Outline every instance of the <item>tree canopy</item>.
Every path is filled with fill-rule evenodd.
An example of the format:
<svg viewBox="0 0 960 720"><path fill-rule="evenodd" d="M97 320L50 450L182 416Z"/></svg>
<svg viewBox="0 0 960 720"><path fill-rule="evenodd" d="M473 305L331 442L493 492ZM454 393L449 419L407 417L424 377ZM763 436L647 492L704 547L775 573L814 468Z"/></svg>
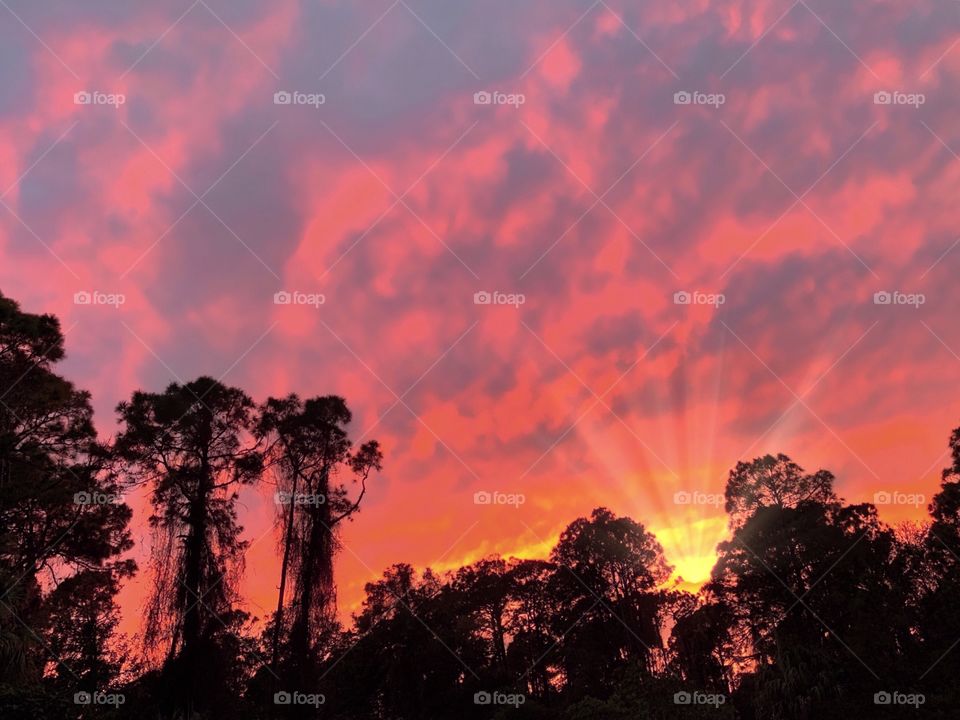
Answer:
<svg viewBox="0 0 960 720"><path fill-rule="evenodd" d="M682 589L660 541L642 522L598 506L561 529L546 558L488 557L442 572L398 561L364 586L365 600L349 620L338 612L335 571L342 525L361 516L389 454L376 440L355 441L348 401L336 395L268 397L261 402L211 376L133 393L116 407L120 430L110 443L96 435L90 396L56 372L66 344L57 318L24 312L16 302L0 295L0 712L4 718L192 718L329 718L333 720L536 719L730 718L788 720L910 717L919 708L931 718L954 718L960 698L953 679L960 670L960 427L949 438L950 459L926 521L891 528L870 503L850 504L838 495L829 470L807 471L783 453L738 461L730 472L724 493L729 535L719 546L710 579L697 593ZM238 509L243 497L268 497L277 550L275 606L256 618L243 609L239 580L250 543ZM140 571L149 578L142 639L120 634L118 592ZM131 559L131 491L148 498L151 564L142 572Z"/></svg>

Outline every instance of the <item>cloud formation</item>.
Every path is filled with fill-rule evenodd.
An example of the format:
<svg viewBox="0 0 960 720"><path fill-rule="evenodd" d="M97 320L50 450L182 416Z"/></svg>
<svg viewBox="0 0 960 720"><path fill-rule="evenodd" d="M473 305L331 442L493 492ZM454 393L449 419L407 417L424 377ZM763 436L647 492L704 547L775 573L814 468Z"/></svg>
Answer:
<svg viewBox="0 0 960 720"><path fill-rule="evenodd" d="M844 497L868 501L881 488L933 494L957 408L948 399L960 372L960 333L955 324L960 133L951 113L960 65L955 7L932 0L913 5L746 1L449 4L438 0L370 4L202 1L175 8L100 1L50 11L44 3L10 3L0 30L4 75L0 88L0 287L30 310L56 312L68 330L68 374L94 393L101 433L114 431L113 406L133 391L203 374L220 375L261 399L273 393L343 394L355 412L356 434L381 439L388 457L361 516L347 531L339 578L344 606L357 602L364 581L400 559L441 568L488 553L542 553L568 521L602 503L651 525L686 579L702 580L724 528L721 506L675 503L676 492L721 493L726 471L740 459L781 450L807 466L832 468ZM263 573L246 588L254 610L269 606L273 552L266 500L251 495L244 520ZM524 493L520 508L474 505L477 490ZM123 293L122 307L75 305L74 292ZM320 306L274 305L279 290L324 294ZM880 514L892 521L922 515L922 508L884 507ZM514 304L475 304L476 292L514 295ZM277 92L302 93L288 104L274 104ZM78 105L76 92L104 96Z"/></svg>

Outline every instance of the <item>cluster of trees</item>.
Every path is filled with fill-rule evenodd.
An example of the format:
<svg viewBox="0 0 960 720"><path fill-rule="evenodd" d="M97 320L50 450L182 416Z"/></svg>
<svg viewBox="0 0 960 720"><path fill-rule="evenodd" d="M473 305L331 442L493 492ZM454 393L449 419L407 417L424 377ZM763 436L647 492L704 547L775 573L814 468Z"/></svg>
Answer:
<svg viewBox="0 0 960 720"><path fill-rule="evenodd" d="M307 687L315 680L335 621L333 567L339 525L359 511L369 474L381 468L382 454L376 440L355 448L346 434L351 415L342 397L271 398L258 407L245 392L205 376L155 393L137 391L117 408L121 431L109 445L97 440L89 395L55 373L54 365L64 357L64 338L55 316L24 313L15 301L0 297L0 656L0 705L5 717L57 718L108 712L118 716L237 717L238 699L254 695L256 668L265 668L273 678L264 688ZM237 608L237 585L247 545L237 518L239 489L259 481L275 484L282 558L277 607L262 635L252 634L253 618ZM122 496L136 487L146 487L151 503L152 590L144 606L144 631L141 647L131 648L114 635L119 615L115 599L123 580L138 571L134 561L124 558L133 545L128 525L132 514Z"/></svg>
<svg viewBox="0 0 960 720"><path fill-rule="evenodd" d="M135 394L117 407L120 429L110 444L98 440L88 395L54 372L65 345L57 318L26 313L0 294L0 716L7 718L329 718L339 720L433 720L437 718L603 720L690 718L782 719L845 718L956 717L960 691L950 680L960 667L960 428L950 438L952 457L926 523L891 527L881 522L872 504L847 505L834 491L834 477L826 471L808 472L782 454L740 463L731 471L725 492L731 539L721 543L711 580L695 595L670 582L672 569L657 538L640 523L601 507L568 525L547 559L486 558L444 575L398 563L366 587L366 599L347 627L337 618L333 567L341 524L355 516L383 456L375 440L356 447L349 438L350 411L339 396L271 398L259 405L242 391L209 378ZM255 482L275 485L279 572L276 610L268 618L252 618L239 609L237 586L247 545L237 517L238 493ZM116 593L138 569L129 558L131 511L121 498L134 487L143 487L151 500L151 589L144 608L144 634L136 643L118 635Z"/></svg>

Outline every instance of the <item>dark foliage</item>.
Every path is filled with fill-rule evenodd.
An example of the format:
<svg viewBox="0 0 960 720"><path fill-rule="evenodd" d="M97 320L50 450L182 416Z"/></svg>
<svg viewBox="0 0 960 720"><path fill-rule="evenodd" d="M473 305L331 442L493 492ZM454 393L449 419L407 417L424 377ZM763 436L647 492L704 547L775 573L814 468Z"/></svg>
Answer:
<svg viewBox="0 0 960 720"><path fill-rule="evenodd" d="M111 447L97 441L89 396L53 371L64 355L64 339L56 317L24 313L15 302L0 296L0 717L18 719L327 718L337 720L527 719L604 720L695 718L793 720L957 716L960 621L960 428L950 438L951 459L925 525L886 526L871 504L849 505L835 493L833 475L823 469L809 474L784 454L736 463L724 493L731 535L720 545L711 580L695 595L678 588L661 544L641 523L601 507L569 524L546 559L485 558L446 574L398 563L365 587L366 598L347 628L337 619L334 569L340 524L355 517L384 457L375 440L354 447L349 435L351 413L340 396L270 398L259 406L243 391L206 377L153 392L136 392L118 408L121 430ZM248 545L238 520L239 492L263 484L275 491L279 578L276 611L258 621L242 611L236 585ZM151 501L153 591L145 611L145 647L137 648L118 634L117 592L137 570L125 556L132 546L122 492L141 488Z"/></svg>

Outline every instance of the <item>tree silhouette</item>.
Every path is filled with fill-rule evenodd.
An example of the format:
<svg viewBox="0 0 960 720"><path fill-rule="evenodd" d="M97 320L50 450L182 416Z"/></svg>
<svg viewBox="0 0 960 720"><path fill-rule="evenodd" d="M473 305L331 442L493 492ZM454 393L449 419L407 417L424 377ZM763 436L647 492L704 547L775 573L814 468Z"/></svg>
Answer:
<svg viewBox="0 0 960 720"><path fill-rule="evenodd" d="M237 487L259 479L263 461L257 445L249 440L256 406L244 392L204 376L188 384L172 384L162 393L138 392L117 407L122 427L114 445L118 456L128 463L128 473L134 482L149 484L152 509L154 586L146 616L145 641L149 646L164 639L167 644L166 667L171 678L171 700L175 707L189 711L205 709L203 676L215 669L223 632L239 622L234 609L236 581L246 543L241 537L236 513Z"/></svg>
<svg viewBox="0 0 960 720"><path fill-rule="evenodd" d="M812 474L805 474L804 470L784 454L775 456L767 455L748 462L739 462L731 472L725 490L726 508L732 528L739 527L753 516L758 509L767 507L780 508L794 508L805 502L815 502L827 505L838 501L833 491L833 475L822 469Z"/></svg>
<svg viewBox="0 0 960 720"><path fill-rule="evenodd" d="M511 641L507 648L507 658L510 676L523 678L528 692L545 703L549 702L551 693L558 675L558 667L553 663L552 650L563 636L557 634L556 625L553 619L555 610L552 596L548 592L551 580L558 570L553 563L540 560L521 560L513 562L508 571L510 594L510 614L508 627Z"/></svg>
<svg viewBox="0 0 960 720"><path fill-rule="evenodd" d="M610 688L617 667L626 657L651 674L662 660L660 610L665 598L657 589L669 576L672 569L667 562L659 542L640 524L629 518L619 518L606 508L597 508L590 517L577 519L563 532L551 555L551 560L565 570L556 572L550 585L555 607L555 632L566 633L560 648L566 675L576 680L571 689L576 693L597 693Z"/></svg>
<svg viewBox="0 0 960 720"><path fill-rule="evenodd" d="M429 569L420 574L407 564L401 563L387 569L380 580L365 585L366 598L355 620L355 628L344 655L334 658L332 672L328 677L336 705L330 708L335 717L356 718L383 716L421 720L449 715L451 710L473 712L472 693L480 689L478 670L485 667L484 643L478 639L479 630L473 617L463 615L455 592Z"/></svg>
<svg viewBox="0 0 960 720"><path fill-rule="evenodd" d="M64 337L56 317L24 313L16 302L0 295L0 682L37 683L53 662L55 673L66 675L73 686L86 679L102 683L109 681L110 673L88 673L89 668L69 669L70 659L79 659L66 650L61 658L40 638L52 625L66 642L73 632L64 619L71 606L60 601L66 592L79 592L93 572L104 584L97 594L101 602L109 604L120 576L132 573L133 565L116 559L132 545L127 528L131 510L123 502L116 476L110 472L107 451L96 439L89 394L54 372L53 366L65 357ZM97 645L101 648L107 633L98 634Z"/></svg>
<svg viewBox="0 0 960 720"><path fill-rule="evenodd" d="M796 720L906 717L889 693L910 693L927 718L955 718L960 692L953 680L960 667L960 427L950 437L951 459L926 521L890 528L871 504L849 504L837 495L830 471L807 472L783 453L736 463L725 488L729 535L719 546L711 578L696 594L680 590L661 545L644 524L601 507L567 525L547 558L482 557L444 574L398 562L365 586L365 600L344 626L336 612L334 565L342 523L355 517L384 458L375 440L354 448L349 436L350 412L341 396L270 398L259 406L241 390L206 377L156 393L136 392L118 407L120 431L112 445L97 441L89 396L53 370L64 355L64 338L56 317L24 313L16 303L0 295L0 714L5 719L72 720L85 717L183 719L324 717L333 720L504 720L604 720L698 718ZM238 519L239 493L258 494L265 470L275 477L279 580L276 611L261 620L241 612L237 581L248 546ZM145 663L139 663L118 633L117 593L136 568L124 555L132 546L122 491L140 488L149 495L153 585L143 611ZM72 693L119 689L126 704L107 708L79 707ZM314 706L282 703L284 691L319 692L326 700Z"/></svg>
<svg viewBox="0 0 960 720"><path fill-rule="evenodd" d="M910 646L909 620L902 614L911 597L909 585L895 580L905 572L894 532L880 522L872 505L844 506L832 490L831 474L821 471L810 477L782 454L773 464L769 456L738 465L727 486L728 508L732 508L733 538L720 544L712 581L704 590L704 597L716 599L708 611L728 621L727 631L717 634L714 655L722 658L729 642L741 667L738 682L761 716L796 719L856 712L866 698L882 687L881 676L896 671L904 649ZM738 501L735 493L744 490L749 501Z"/></svg>
<svg viewBox="0 0 960 720"><path fill-rule="evenodd" d="M956 612L960 602L960 427L953 430L949 440L951 464L943 470L941 487L930 504L931 523L914 547L918 551L912 558L917 562L913 576L917 589L917 602L918 634L921 646L916 655L917 667L923 669L922 680L935 699L929 704L932 711L947 714L955 709L960 700L960 692L954 680L960 669L960 658L956 653L956 641L960 634L960 618Z"/></svg>
<svg viewBox="0 0 960 720"><path fill-rule="evenodd" d="M337 547L338 525L356 513L366 492L366 482L371 472L381 468L382 454L376 441L368 441L354 452L346 428L351 420L351 414L342 398L335 396L319 397L303 401L294 394L281 399L270 398L261 409L256 432L269 441L268 459L280 470L277 498L282 526L282 555L278 600L271 641L272 665L278 668L281 644L285 647L287 674L296 683L306 683L319 658L312 639L331 623L335 600L333 562ZM293 595L289 608L291 619L285 622L285 591L288 571L293 574ZM361 486L355 498L351 498L345 475Z"/></svg>
<svg viewBox="0 0 960 720"><path fill-rule="evenodd" d="M121 579L132 574L134 567L132 561L127 561L123 568L103 570L85 570L62 581L51 594L44 610L49 616L46 638L51 650L58 659L54 670L56 677L69 688L79 688L91 694L114 686L126 662L123 648L117 644L115 632L119 621L119 609L115 601Z"/></svg>

